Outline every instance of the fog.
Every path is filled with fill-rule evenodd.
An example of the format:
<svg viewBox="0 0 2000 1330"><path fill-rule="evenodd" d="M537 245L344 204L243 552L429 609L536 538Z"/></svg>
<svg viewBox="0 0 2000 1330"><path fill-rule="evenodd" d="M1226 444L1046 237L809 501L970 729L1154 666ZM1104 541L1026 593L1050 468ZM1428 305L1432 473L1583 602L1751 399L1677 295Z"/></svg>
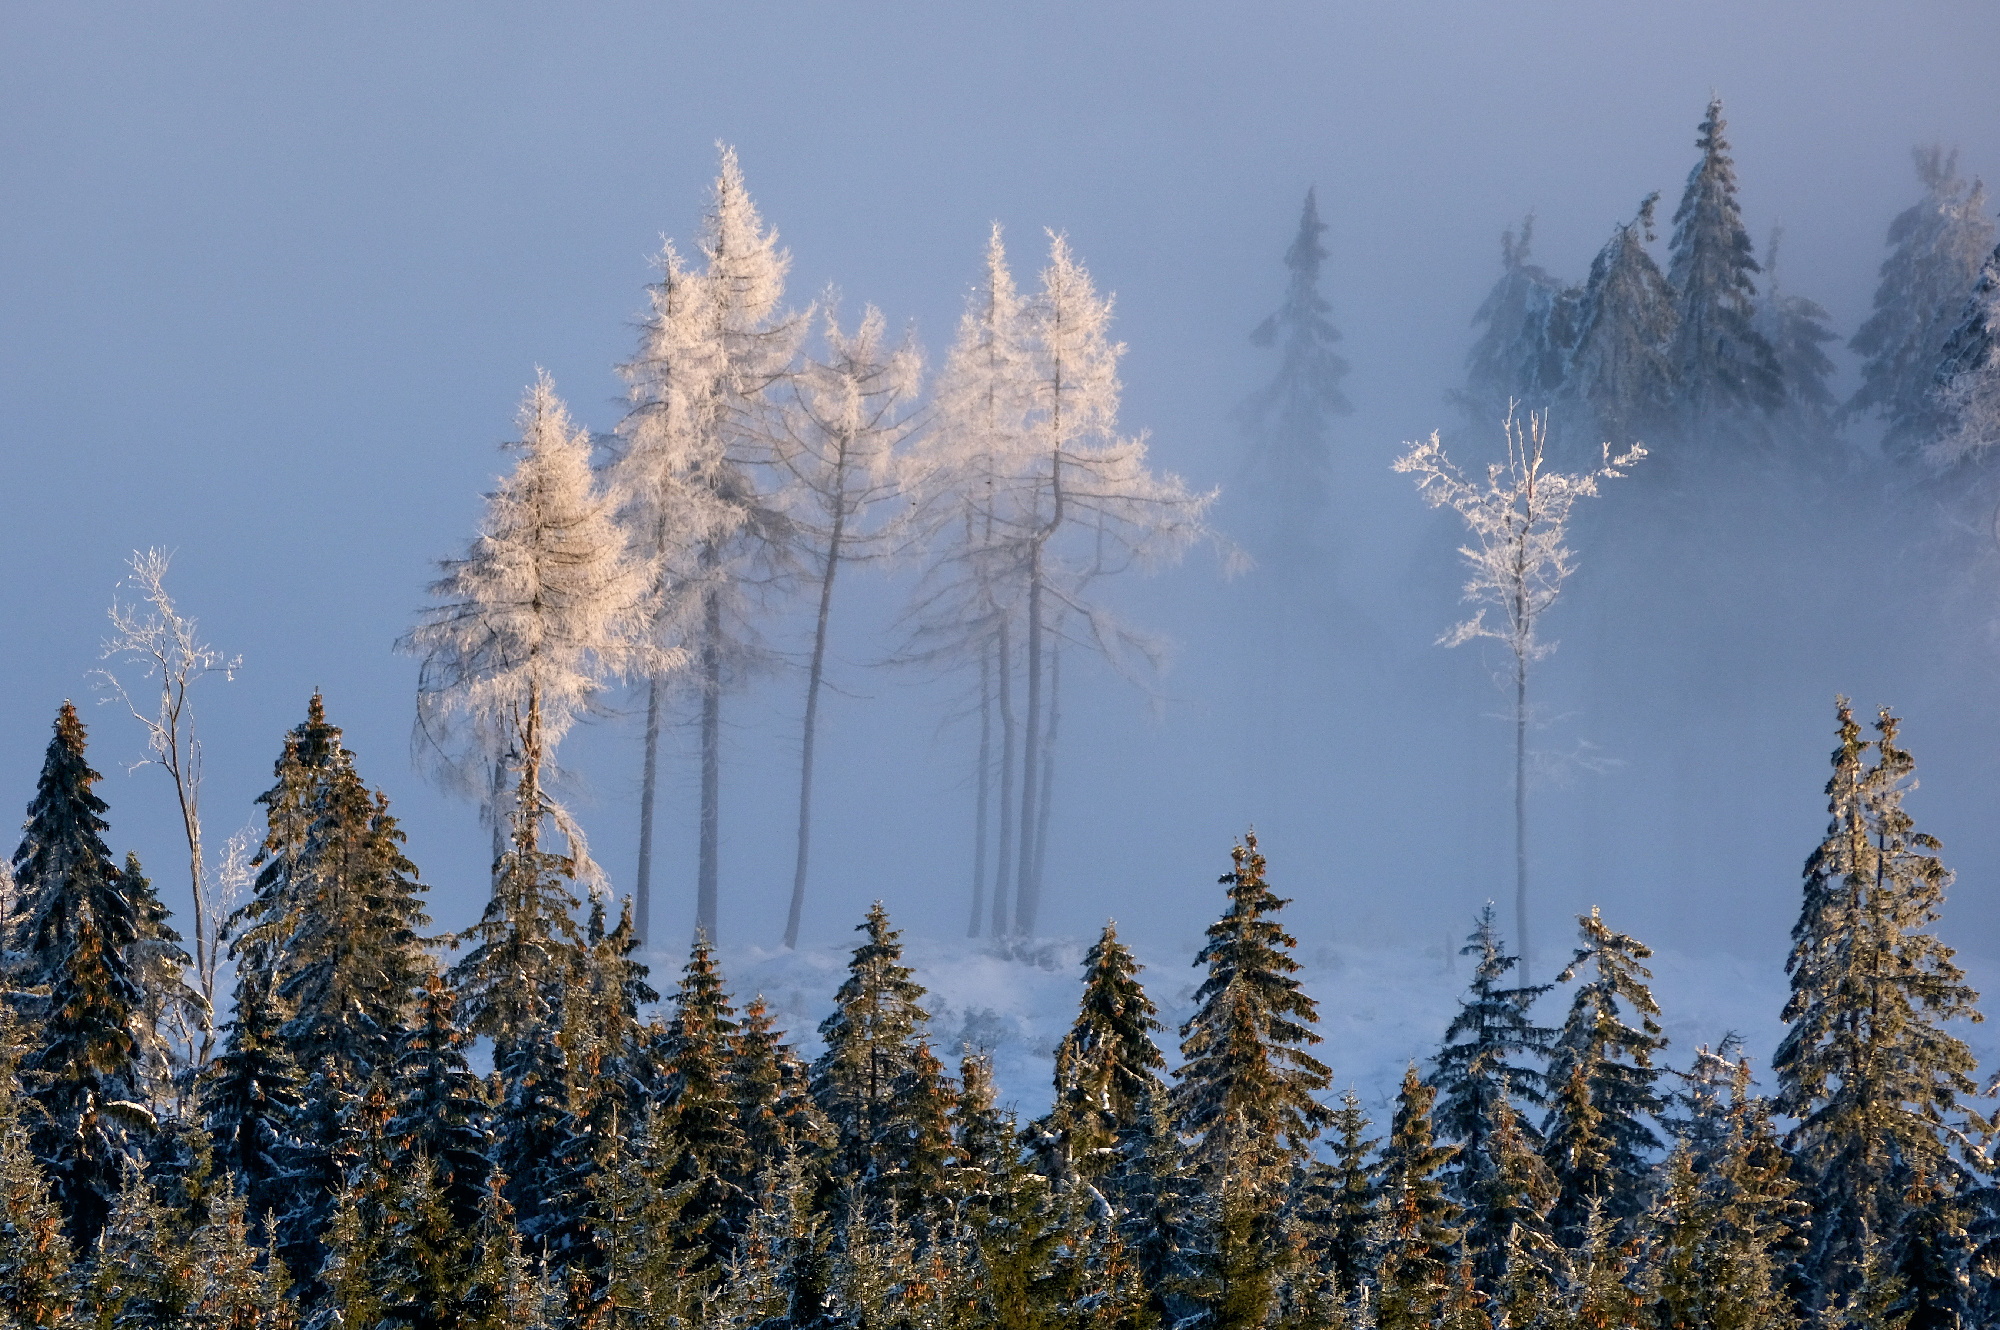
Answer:
<svg viewBox="0 0 2000 1330"><path fill-rule="evenodd" d="M1078 936L1110 916L1153 946L1189 946L1215 912L1232 839L1254 824L1302 941L1435 948L1512 889L1511 741L1496 652L1434 643L1461 616L1456 527L1388 468L1405 443L1440 428L1461 461L1481 464L1502 445L1453 406L1476 307L1499 272L1499 233L1534 211L1537 261L1570 281L1649 191L1677 199L1710 93L1724 97L1750 233L1784 224L1786 286L1825 304L1844 340L1867 314L1889 219L1917 198L1912 145L1956 144L1965 175L2000 176L2000 12L1989 5L1527 5L524 6L9 6L0 23L0 438L7 484L0 533L0 807L25 807L57 704L89 696L107 602L133 548L170 547L180 603L244 668L200 692L211 838L249 822L281 742L315 688L402 820L444 929L469 922L485 898L487 841L473 806L430 785L409 756L415 662L393 653L435 565L471 535L522 388L545 366L585 425L610 430L660 236L692 237L723 140L793 256L792 304L836 284L851 307L873 301L942 359L991 222L1004 224L1024 283L1056 228L1117 300L1126 430L1149 430L1156 463L1223 492L1217 524L1252 551L1265 515L1236 494L1246 442L1229 413L1273 368L1247 334L1277 304L1302 196L1316 186L1330 254L1323 283L1350 363L1325 566L1226 573L1209 554L1111 592L1123 611L1178 644L1152 695L1100 669L1067 671L1043 931ZM1976 957L2000 954L2000 824L1991 814L2000 741L2000 571L1983 476L1942 482L1872 458L1875 425L1858 422L1826 463L1780 482L1641 467L1605 488L1575 532L1580 569L1545 627L1562 648L1537 667L1538 749L1572 756L1531 785L1531 856L1542 972L1589 905L1656 945L1781 964L1803 859L1821 835L1835 693L1899 709L1924 784L1908 806L1959 875L1943 934ZM874 897L918 934L962 933L970 894L972 740L958 682L880 666L909 575L864 573L842 587L822 741L807 945L840 943ZM803 677L790 670L729 698L720 923L725 943L775 946L784 923ZM632 879L640 747L629 700L566 742L574 806L619 891ZM86 706L116 849L136 848L177 902L172 797L128 716ZM693 736L677 730L664 780L654 916L663 937L692 925L694 866ZM803 599L769 631L802 659L810 624Z"/></svg>

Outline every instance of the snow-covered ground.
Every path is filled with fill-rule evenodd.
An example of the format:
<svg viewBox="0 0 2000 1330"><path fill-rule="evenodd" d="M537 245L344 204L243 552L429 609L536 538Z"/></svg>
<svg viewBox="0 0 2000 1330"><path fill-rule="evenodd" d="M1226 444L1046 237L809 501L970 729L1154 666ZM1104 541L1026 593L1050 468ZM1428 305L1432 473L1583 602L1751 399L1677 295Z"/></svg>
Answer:
<svg viewBox="0 0 2000 1330"><path fill-rule="evenodd" d="M1049 1100L1054 1047L1074 1017L1087 939L1040 940L1011 955L987 942L906 937L906 960L928 992L934 1047L950 1063L965 1044L991 1052L1002 1099L1026 1115L1042 1112ZM1429 948L1319 946L1302 951L1300 980L1320 1005L1321 1057L1334 1070L1336 1093L1352 1084L1377 1119L1384 1117L1406 1065L1434 1052L1470 976L1470 960ZM1715 1043L1732 1030L1742 1037L1760 1074L1783 1029L1778 1018L1787 994L1781 955L1759 963L1718 951L1710 954L1658 953L1650 963L1670 1045L1667 1064L1685 1067L1695 1046ZM724 949L724 977L740 1002L761 993L804 1056L819 1052L817 1030L844 975L850 951L831 947L790 952L752 948ZM1177 1047L1176 1027L1188 1017L1202 972L1191 965L1192 950L1165 951L1134 945L1147 968L1141 976L1169 1028L1160 1040L1171 1061ZM1999 1065L2000 1037L1984 1025L1961 1028L1989 1073ZM1536 1015L1544 1024L1559 1025L1568 1003L1566 988L1544 997ZM651 955L655 987L670 993L679 971L678 959ZM1993 994L1996 968L1963 956L1975 986Z"/></svg>

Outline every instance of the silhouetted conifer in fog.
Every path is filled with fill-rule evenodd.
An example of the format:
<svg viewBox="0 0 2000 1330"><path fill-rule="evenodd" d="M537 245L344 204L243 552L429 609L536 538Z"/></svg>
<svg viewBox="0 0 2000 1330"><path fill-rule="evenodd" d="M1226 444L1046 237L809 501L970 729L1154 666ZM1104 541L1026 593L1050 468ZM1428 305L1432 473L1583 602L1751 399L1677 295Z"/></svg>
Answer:
<svg viewBox="0 0 2000 1330"><path fill-rule="evenodd" d="M1824 446L1835 430L1840 404L1828 383L1837 369L1823 348L1840 340L1831 327L1831 315L1820 303L1782 288L1779 281L1779 256L1783 228L1773 228L1765 257L1766 286L1757 313L1757 328L1773 348L1784 384L1784 401L1773 423L1783 441L1799 447Z"/></svg>
<svg viewBox="0 0 2000 1330"><path fill-rule="evenodd" d="M1532 213L1523 219L1518 235L1511 227L1501 235L1502 274L1476 312L1472 324L1481 330L1467 357L1467 386L1457 397L1476 428L1513 411L1546 412L1563 389L1583 293L1581 288L1569 287L1530 260L1535 219Z"/></svg>
<svg viewBox="0 0 2000 1330"><path fill-rule="evenodd" d="M1941 434L1924 451L1925 458L1941 468L1980 457L2000 441L2000 248L1987 258L1973 287L1964 302L1962 314L1941 351L1930 401Z"/></svg>
<svg viewBox="0 0 2000 1330"><path fill-rule="evenodd" d="M1674 215L1668 276L1675 295L1677 318L1671 345L1687 444L1708 448L1711 434L1748 443L1765 438L1765 417L1783 404L1784 383L1774 351L1757 328L1754 274L1760 271L1742 220L1720 98L1711 100L1696 145L1702 151Z"/></svg>
<svg viewBox="0 0 2000 1330"><path fill-rule="evenodd" d="M1320 291L1321 268L1328 254L1321 238L1327 228L1319 216L1315 190L1308 190L1296 235L1283 258L1289 275L1283 303L1250 334L1253 345L1278 351L1279 365L1270 382L1238 407L1238 415L1251 443L1243 470L1249 488L1265 510L1256 527L1265 533L1273 562L1280 570L1299 569L1324 552L1330 515L1333 452L1331 434L1334 420L1353 411L1340 386L1350 367L1333 349L1342 337L1330 318L1331 306Z"/></svg>
<svg viewBox="0 0 2000 1330"><path fill-rule="evenodd" d="M1892 220L1885 238L1891 252L1882 264L1871 315L1850 339L1849 348L1864 357L1860 385L1844 405L1846 415L1876 414L1886 423L1885 447L1893 454L1909 456L1929 440L1937 416L1932 396L1945 347L1961 317L1981 264L1994 245L1994 221L1987 215L1984 185L1958 176L1956 152L1933 145L1912 150L1924 197Z"/></svg>
<svg viewBox="0 0 2000 1330"><path fill-rule="evenodd" d="M1680 382L1672 353L1678 318L1672 289L1645 247L1651 240L1656 193L1644 199L1633 222L1620 225L1594 260L1578 308L1575 333L1564 371L1562 397L1580 419L1565 421L1565 430L1593 451L1600 441L1608 441L1621 450L1667 427Z"/></svg>

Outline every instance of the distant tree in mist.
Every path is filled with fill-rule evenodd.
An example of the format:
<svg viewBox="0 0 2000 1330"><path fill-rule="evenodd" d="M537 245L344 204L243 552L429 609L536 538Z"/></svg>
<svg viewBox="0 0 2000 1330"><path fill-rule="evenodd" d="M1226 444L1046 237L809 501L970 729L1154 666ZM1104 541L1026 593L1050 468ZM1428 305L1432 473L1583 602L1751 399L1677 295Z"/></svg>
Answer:
<svg viewBox="0 0 2000 1330"><path fill-rule="evenodd" d="M1621 449L1656 433L1668 420L1679 383L1671 353L1678 322L1673 292L1645 246L1651 239L1656 194L1646 197L1632 222L1620 225L1594 260L1578 308L1574 341L1568 353L1562 396L1581 408L1578 414L1589 422L1588 433Z"/></svg>
<svg viewBox="0 0 2000 1330"><path fill-rule="evenodd" d="M1574 553L1566 544L1569 513L1578 499L1597 495L1600 480L1616 478L1647 453L1638 443L1615 457L1609 443L1602 445L1600 466L1588 472L1566 473L1545 466L1547 435L1544 417L1531 414L1524 425L1510 415L1503 424L1507 448L1506 461L1489 464L1484 481L1468 479L1445 453L1439 435L1411 445L1392 469L1414 475L1421 496L1433 507L1451 507L1463 521L1472 540L1459 550L1470 570L1463 597L1481 608L1439 640L1448 647L1487 637L1504 643L1511 654L1515 756L1516 931L1525 985L1530 951L1526 826L1526 787L1529 665L1553 652L1557 644L1540 637L1540 623L1575 568ZM1501 622L1487 623L1487 612L1498 611Z"/></svg>
<svg viewBox="0 0 2000 1330"><path fill-rule="evenodd" d="M780 308L789 259L754 207L733 149L724 148L700 242L704 266L689 271L669 244L635 357L623 367L632 406L622 422L609 475L627 530L653 567L654 583L646 601L655 646L684 649L695 668L690 683L699 701L701 789L696 927L714 941L718 919L722 695L727 687L772 658L754 625L762 599L793 570L792 526L773 443L771 391L789 377L809 317ZM643 939L651 925L650 896L659 735L673 679L658 672L648 681L636 926Z"/></svg>
<svg viewBox="0 0 2000 1330"><path fill-rule="evenodd" d="M1334 419L1353 411L1339 387L1350 367L1333 349L1342 336L1329 317L1332 308L1320 292L1320 271L1328 253L1320 239L1327 226L1320 220L1313 189L1306 196L1296 236L1283 258L1289 274L1284 301L1250 335L1254 346L1277 349L1280 363L1272 380L1238 407L1238 417L1251 443L1244 468L1248 490L1263 508L1257 524L1281 571L1296 568L1320 547L1329 516L1332 455L1331 429Z"/></svg>
<svg viewBox="0 0 2000 1330"><path fill-rule="evenodd" d="M1827 383L1836 370L1824 348L1840 339L1830 326L1831 314L1819 303L1781 287L1778 263L1783 230L1773 227L1765 258L1766 287L1757 309L1757 327L1773 349L1781 371L1785 397L1773 422L1784 441L1807 446L1827 440L1836 428L1840 402Z"/></svg>
<svg viewBox="0 0 2000 1330"><path fill-rule="evenodd" d="M1683 421L1690 443L1719 430L1740 438L1761 439L1764 417L1783 403L1783 375L1773 349L1757 327L1754 274L1760 272L1742 217L1720 98L1711 100L1696 142L1703 155L1692 170L1675 216L1668 273L1676 298L1677 315L1673 351Z"/></svg>
<svg viewBox="0 0 2000 1330"><path fill-rule="evenodd" d="M1940 430L1937 438L1923 450L1925 459L1942 468L1981 456L2000 442L2000 248L1986 262L1964 305L1961 319L1944 346L1934 380L1932 407Z"/></svg>
<svg viewBox="0 0 2000 1330"><path fill-rule="evenodd" d="M836 579L843 563L880 556L909 524L910 507L894 503L904 497L913 467L898 449L918 428L917 398L922 370L921 352L910 339L890 344L881 312L870 306L852 332L842 330L829 300L822 356L809 361L796 376L793 398L777 416L776 451L792 501L789 506L794 542L816 584L816 609L805 699L794 878L783 943L789 949L797 945L807 879L817 724Z"/></svg>
<svg viewBox="0 0 2000 1330"><path fill-rule="evenodd" d="M1535 220L1532 213L1523 219L1518 235L1511 227L1501 235L1503 272L1475 314L1472 324L1481 330L1467 358L1467 387L1457 396L1472 421L1481 424L1502 417L1518 404L1522 410L1546 412L1566 381L1566 367L1582 294L1529 260Z"/></svg>
<svg viewBox="0 0 2000 1330"><path fill-rule="evenodd" d="M1983 183L1958 176L1956 152L1933 145L1912 150L1916 171L1925 191L1923 198L1894 218L1887 232L1890 255L1882 262L1871 314L1848 344L1863 360L1860 386L1842 407L1847 415L1876 414L1886 423L1885 446L1893 453L1908 456L1933 437L1937 418L1933 393L1944 350L1961 318L1995 234Z"/></svg>

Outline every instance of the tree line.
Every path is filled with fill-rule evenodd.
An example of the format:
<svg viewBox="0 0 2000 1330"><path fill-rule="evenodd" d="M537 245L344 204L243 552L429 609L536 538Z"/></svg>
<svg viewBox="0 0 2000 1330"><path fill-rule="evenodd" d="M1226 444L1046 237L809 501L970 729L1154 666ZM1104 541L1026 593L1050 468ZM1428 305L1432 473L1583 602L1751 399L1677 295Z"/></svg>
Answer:
<svg viewBox="0 0 2000 1330"><path fill-rule="evenodd" d="M919 986L884 907L872 907L809 1062L759 999L738 1003L701 935L664 1004L638 961L630 905L613 921L601 891L582 901L575 857L548 849L531 766L516 784L493 905L463 934L429 936L423 886L385 796L368 785L316 695L275 762L254 888L225 924L236 993L219 1052L174 1037L173 1013L203 1006L177 933L136 858L114 859L80 718L62 707L11 867L0 1035L0 1317L31 1327L755 1327L759 1330L967 1326L1128 1328L1966 1326L2000 1315L2000 1198L1973 1057L1953 1023L1977 1019L1976 998L1936 931L1951 875L1901 803L1915 769L1886 710L1869 735L1841 701L1825 837L1808 859L1769 1094L1733 1039L1669 1064L1645 946L1591 910L1553 983L1524 983L1488 909L1474 921L1470 986L1435 1052L1410 1066L1383 1124L1350 1091L1338 1100L1266 863L1252 834L1237 845L1172 1068L1138 962L1110 924L1087 953L1076 1020L1055 1051L1052 1107L1030 1122L1003 1108L985 1053L936 1047ZM475 1040L491 1051L491 1072L473 1070ZM1560 1020L1537 1014L1559 989Z"/></svg>

